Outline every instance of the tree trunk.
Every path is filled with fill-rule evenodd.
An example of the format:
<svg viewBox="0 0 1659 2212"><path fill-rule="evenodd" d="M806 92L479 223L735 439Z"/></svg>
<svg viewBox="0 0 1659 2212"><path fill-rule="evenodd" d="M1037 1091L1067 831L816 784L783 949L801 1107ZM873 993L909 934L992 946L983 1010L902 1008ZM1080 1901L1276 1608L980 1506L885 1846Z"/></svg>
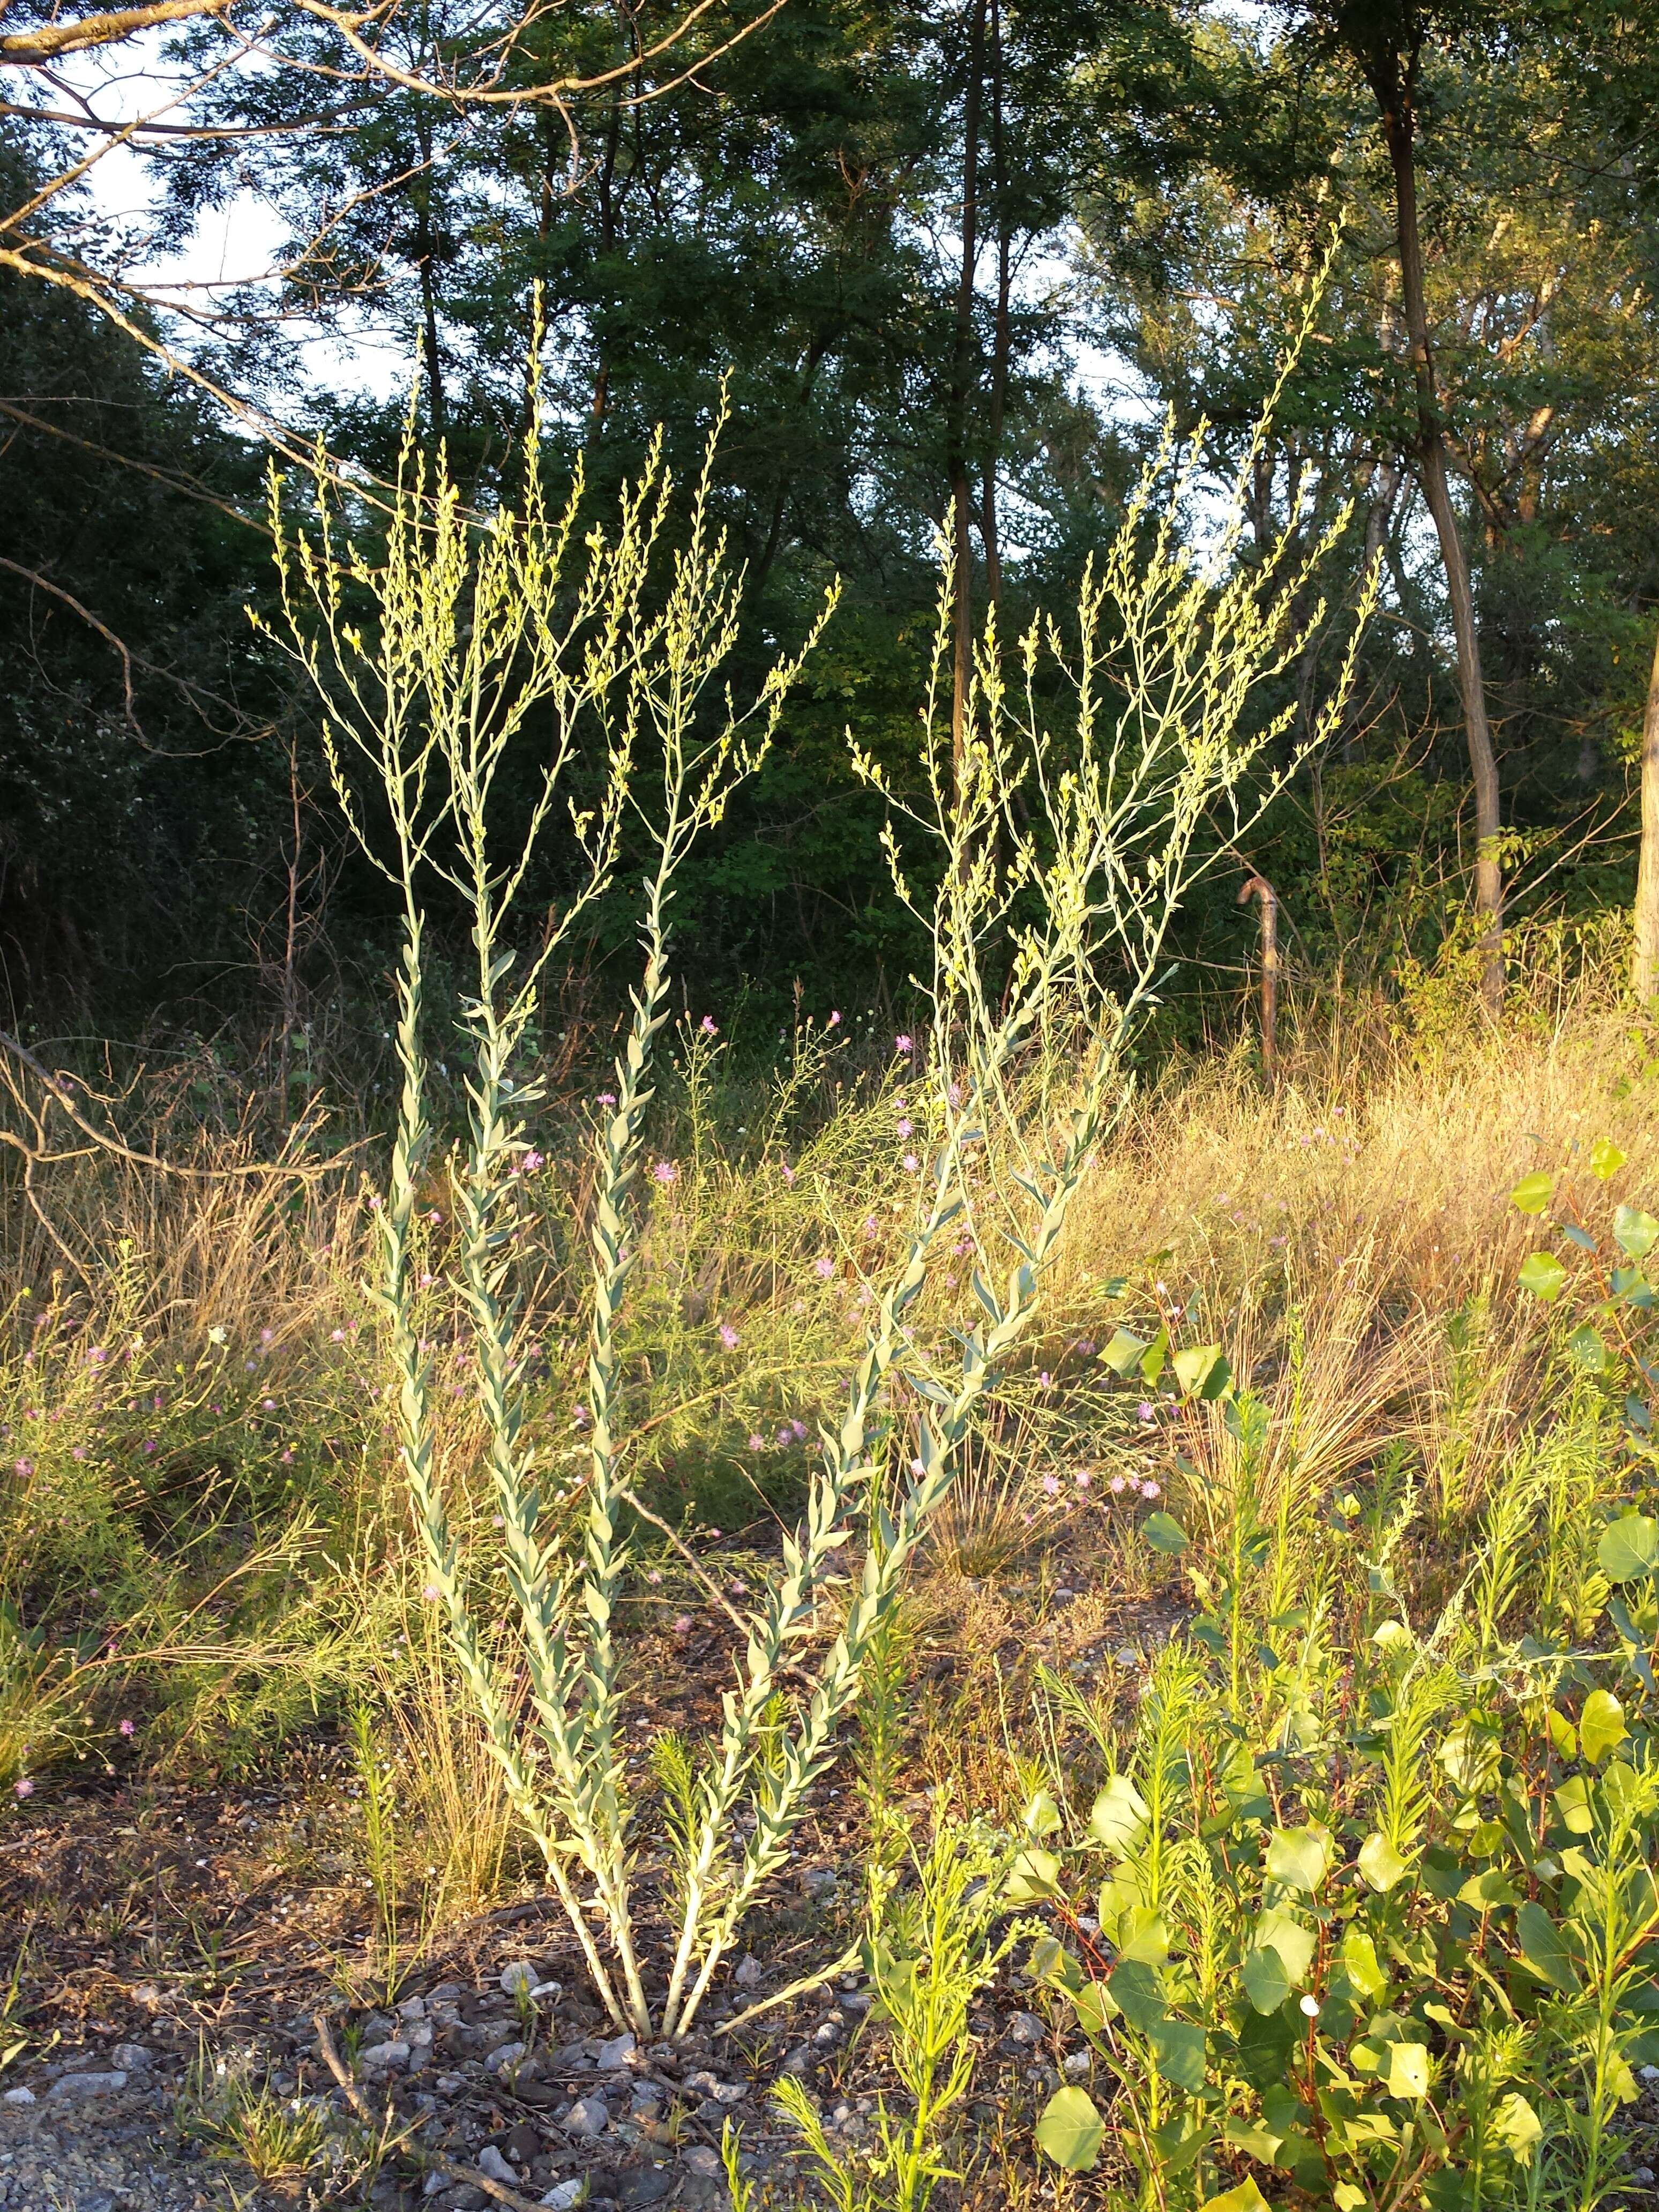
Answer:
<svg viewBox="0 0 1659 2212"><path fill-rule="evenodd" d="M1645 708L1641 760L1641 838L1634 915L1634 935L1631 980L1632 991L1638 999L1647 1000L1659 987L1659 642L1656 639Z"/></svg>
<svg viewBox="0 0 1659 2212"><path fill-rule="evenodd" d="M1444 430L1438 404L1424 291L1414 160L1416 52L1401 71L1395 61L1391 77L1373 74L1395 179L1403 308L1416 392L1419 477L1440 545L1455 642L1458 679L1475 800L1477 848L1475 882L1476 908L1481 918L1481 996L1490 1014L1501 1012L1504 990L1503 890L1498 843L1500 830L1498 778L1491 737L1468 568L1448 481Z"/></svg>
<svg viewBox="0 0 1659 2212"><path fill-rule="evenodd" d="M436 240L432 219L433 143L429 125L422 116L416 126L422 164L414 184L416 214L415 245L422 302L423 363L428 398L428 417L434 440L441 441L447 434L447 410L438 320L434 262Z"/></svg>
<svg viewBox="0 0 1659 2212"><path fill-rule="evenodd" d="M952 746L958 781L966 738L966 714L973 668L973 623L968 435L969 399L975 377L973 311L977 258L978 179L986 0L968 0L969 9L964 101L961 253L946 427L954 559Z"/></svg>
<svg viewBox="0 0 1659 2212"><path fill-rule="evenodd" d="M995 204L997 271L987 444L983 463L981 532L985 554L988 595L993 611L1001 613L1001 577L998 498L998 482L1011 347L1012 226L1004 124L1004 61L1000 0L989 0L992 111L991 125L993 183Z"/></svg>

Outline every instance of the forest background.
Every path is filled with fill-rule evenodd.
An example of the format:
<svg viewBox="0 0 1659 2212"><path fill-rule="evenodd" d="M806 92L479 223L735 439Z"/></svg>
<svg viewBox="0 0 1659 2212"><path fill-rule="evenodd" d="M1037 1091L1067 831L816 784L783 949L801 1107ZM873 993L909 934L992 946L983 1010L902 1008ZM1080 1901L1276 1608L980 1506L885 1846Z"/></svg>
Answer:
<svg viewBox="0 0 1659 2212"><path fill-rule="evenodd" d="M1243 851L1181 919L1179 971L1157 1018L1167 1041L1234 1031L1246 1006L1257 921L1237 893L1253 870L1277 887L1290 983L1324 1006L1379 987L1420 1023L1494 985L1492 918L1559 963L1625 958L1639 842L1638 770L1659 580L1659 70L1637 10L1461 0L1236 9L1161 0L794 0L762 15L733 0L686 21L659 2L503 15L444 0L374 15L375 69L359 69L339 11L181 1L93 18L12 0L0 15L0 995L15 1035L109 1038L270 1076L301 1104L328 1065L365 1078L392 943L385 888L351 857L327 787L314 710L246 620L274 589L262 484L267 457L320 438L370 523L410 401L480 507L510 487L537 287L547 331L540 402L550 490L581 463L602 514L659 426L684 479L729 379L715 500L749 569L743 665L799 640L832 575L845 592L763 772L684 874L676 918L684 972L730 1035L768 1042L799 1007L903 1006L918 952L879 858L880 801L848 771L846 736L911 774L943 529L958 547L963 631L993 610L1006 640L1041 605L1065 605L1170 415L1224 474L1237 460L1335 236L1331 272L1252 483L1252 559L1292 514L1306 544L1346 510L1321 620L1261 714L1293 701L1292 750L1326 696L1368 561L1381 562L1381 599L1334 742L1302 763ZM633 930L624 890L591 910L554 1024L619 1002ZM566 890L550 859L533 890L544 910Z"/></svg>

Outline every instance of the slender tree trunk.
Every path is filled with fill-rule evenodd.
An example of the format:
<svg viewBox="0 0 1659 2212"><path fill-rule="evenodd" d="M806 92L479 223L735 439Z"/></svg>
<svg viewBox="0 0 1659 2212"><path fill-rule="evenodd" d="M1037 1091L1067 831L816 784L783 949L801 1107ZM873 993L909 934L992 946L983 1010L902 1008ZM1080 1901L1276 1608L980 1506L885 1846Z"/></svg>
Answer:
<svg viewBox="0 0 1659 2212"><path fill-rule="evenodd" d="M423 367L428 387L429 419L434 439L441 440L447 435L447 407L438 323L434 260L436 240L432 218L433 144L430 126L422 116L416 125L422 166L414 185L416 204L416 254L422 301Z"/></svg>
<svg viewBox="0 0 1659 2212"><path fill-rule="evenodd" d="M981 512L981 532L985 554L988 595L994 612L1000 614L1002 586L998 509L998 483L1011 349L1012 225L1004 122L1004 58L1000 0L989 0L991 93L991 140L997 247L996 297L994 324L993 354Z"/></svg>
<svg viewBox="0 0 1659 2212"><path fill-rule="evenodd" d="M1276 1020L1279 983L1278 924L1278 895L1269 881L1254 872L1239 890L1236 902L1241 906L1254 897L1260 901L1261 964L1259 981L1261 1036L1263 1068L1270 1086L1276 1087L1278 1078Z"/></svg>
<svg viewBox="0 0 1659 2212"><path fill-rule="evenodd" d="M1657 639L1645 708L1641 762L1641 839L1634 916L1634 935L1631 980L1633 994L1644 1001L1659 988L1659 642Z"/></svg>
<svg viewBox="0 0 1659 2212"><path fill-rule="evenodd" d="M1420 480L1439 542L1455 641L1458 679L1474 793L1477 844L1475 890L1477 911L1481 917L1481 994L1489 1013L1501 1012L1504 982L1502 881L1498 845L1500 826L1498 778L1491 736L1468 568L1447 477L1444 429L1438 404L1424 289L1414 160L1416 52L1401 72L1396 64L1392 82L1374 76L1395 180L1403 308L1416 392Z"/></svg>
<svg viewBox="0 0 1659 2212"><path fill-rule="evenodd" d="M953 645L952 745L958 776L966 739L966 714L973 669L973 619L968 437L969 400L975 379L973 313L977 259L978 180L986 0L969 0L963 131L961 252L946 425L946 459L950 485L955 568Z"/></svg>

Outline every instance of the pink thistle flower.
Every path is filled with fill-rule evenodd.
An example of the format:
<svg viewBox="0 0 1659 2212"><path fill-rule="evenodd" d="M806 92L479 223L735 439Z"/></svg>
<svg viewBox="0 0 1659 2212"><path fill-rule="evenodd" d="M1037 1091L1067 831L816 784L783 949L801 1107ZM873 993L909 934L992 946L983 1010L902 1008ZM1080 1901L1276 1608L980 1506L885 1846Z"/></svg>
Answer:
<svg viewBox="0 0 1659 2212"><path fill-rule="evenodd" d="M14 1785L15 1796L20 1800L25 1799L33 1795L35 1785L32 1778L26 1776L19 1778Z"/></svg>
<svg viewBox="0 0 1659 2212"><path fill-rule="evenodd" d="M602 1105L613 1106L617 1103L617 1094L609 1091L602 1091L597 1097L597 1103Z"/></svg>
<svg viewBox="0 0 1659 2212"><path fill-rule="evenodd" d="M1075 1486L1079 1492L1087 1492L1091 1486L1092 1477L1088 1470L1080 1470L1074 1476Z"/></svg>
<svg viewBox="0 0 1659 2212"><path fill-rule="evenodd" d="M1060 1489L1059 1479L1051 1473L1042 1477L1042 1486L1045 1495L1052 1497L1057 1494Z"/></svg>
<svg viewBox="0 0 1659 2212"><path fill-rule="evenodd" d="M796 1174L792 1165L786 1162L781 1164L780 1171L787 1187L793 1188L796 1179Z"/></svg>
<svg viewBox="0 0 1659 2212"><path fill-rule="evenodd" d="M652 1585L659 1585L663 1579L662 1570L653 1568L647 1572L647 1580Z"/></svg>
<svg viewBox="0 0 1659 2212"><path fill-rule="evenodd" d="M33 1474L34 1468L33 1462L24 1457L20 1457L15 1461L15 1469L18 1475L27 1478Z"/></svg>
<svg viewBox="0 0 1659 2212"><path fill-rule="evenodd" d="M914 1123L908 1117L901 1117L896 1124L896 1133L901 1138L907 1138L913 1133Z"/></svg>
<svg viewBox="0 0 1659 2212"><path fill-rule="evenodd" d="M723 1346L729 1351L736 1349L739 1342L738 1332L728 1322L723 1322L720 1325L719 1333L720 1340Z"/></svg>
<svg viewBox="0 0 1659 2212"><path fill-rule="evenodd" d="M680 1614L672 1624L672 1632L678 1637L684 1637L689 1634L693 1626L691 1615Z"/></svg>
<svg viewBox="0 0 1659 2212"><path fill-rule="evenodd" d="M747 1437L748 1449L752 1452L757 1453L764 1448L766 1439L759 1431L751 1431Z"/></svg>
<svg viewBox="0 0 1659 2212"><path fill-rule="evenodd" d="M342 1328L336 1328L331 1334L331 1341L337 1343L340 1343L345 1340L346 1331Z"/></svg>
<svg viewBox="0 0 1659 2212"><path fill-rule="evenodd" d="M908 1152L902 1156L901 1165L906 1172L915 1173L920 1166L916 1154Z"/></svg>
<svg viewBox="0 0 1659 2212"><path fill-rule="evenodd" d="M664 1159L657 1161L653 1170L653 1179L660 1185L666 1186L674 1183L678 1179L678 1170L675 1163Z"/></svg>
<svg viewBox="0 0 1659 2212"><path fill-rule="evenodd" d="M793 1438L796 1442L805 1441L807 1434L805 1425L799 1419L792 1419L788 1425Z"/></svg>
<svg viewBox="0 0 1659 2212"><path fill-rule="evenodd" d="M438 1602L442 1594L435 1585L428 1583L423 1586L422 1592L422 1599L428 1602Z"/></svg>
<svg viewBox="0 0 1659 2212"><path fill-rule="evenodd" d="M829 1280L834 1274L834 1261L828 1255L821 1255L814 1261L814 1273L820 1280Z"/></svg>
<svg viewBox="0 0 1659 2212"><path fill-rule="evenodd" d="M1160 1486L1156 1481L1147 1480L1141 1485L1141 1495L1145 1499L1156 1499L1160 1494Z"/></svg>
<svg viewBox="0 0 1659 2212"><path fill-rule="evenodd" d="M84 1446L77 1445L72 1448L72 1458L77 1461L83 1461L86 1456L86 1450Z"/></svg>
<svg viewBox="0 0 1659 2212"><path fill-rule="evenodd" d="M1120 1474L1109 1478L1109 1490L1115 1495L1121 1495L1126 1488L1126 1479Z"/></svg>
<svg viewBox="0 0 1659 2212"><path fill-rule="evenodd" d="M828 1027L834 1028L840 1025L842 1019L841 1012L837 1010L832 1010L828 1018Z"/></svg>
<svg viewBox="0 0 1659 2212"><path fill-rule="evenodd" d="M895 1037L894 1043L895 1051L901 1056L908 1057L911 1055L914 1050L914 1042L912 1037L907 1034L901 1033Z"/></svg>
<svg viewBox="0 0 1659 2212"><path fill-rule="evenodd" d="M711 1036L717 1034L717 1026L711 1015L705 1013L699 1024L699 1030L702 1034Z"/></svg>
<svg viewBox="0 0 1659 2212"><path fill-rule="evenodd" d="M118 1724L118 1732L124 1738L131 1738L135 1733L135 1723L130 1718L123 1717Z"/></svg>
<svg viewBox="0 0 1659 2212"><path fill-rule="evenodd" d="M532 1173L539 1170L544 1164L544 1155L532 1147L525 1152L520 1164L522 1172Z"/></svg>
<svg viewBox="0 0 1659 2212"><path fill-rule="evenodd" d="M1137 1418L1143 1424L1151 1423L1154 1418L1154 1409L1150 1401L1141 1401L1137 1407Z"/></svg>

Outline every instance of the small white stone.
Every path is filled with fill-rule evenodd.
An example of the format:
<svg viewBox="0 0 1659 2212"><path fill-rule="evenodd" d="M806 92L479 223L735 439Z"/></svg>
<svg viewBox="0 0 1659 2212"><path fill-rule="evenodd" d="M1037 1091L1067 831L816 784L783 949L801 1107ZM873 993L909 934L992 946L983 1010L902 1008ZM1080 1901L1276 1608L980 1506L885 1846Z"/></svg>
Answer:
<svg viewBox="0 0 1659 2212"><path fill-rule="evenodd" d="M717 2075L708 2069L696 2069L684 2076L682 2087L686 2094L703 2098L717 2095L720 2085Z"/></svg>
<svg viewBox="0 0 1659 2212"><path fill-rule="evenodd" d="M514 1961L501 1972L499 1984L502 1991L509 1996L532 1992L538 1979L536 1969L526 1961Z"/></svg>
<svg viewBox="0 0 1659 2212"><path fill-rule="evenodd" d="M585 2180L580 2178L574 2178L555 2185L539 2201L541 2206L551 2209L551 2212L568 2212L580 2203L586 2189Z"/></svg>
<svg viewBox="0 0 1659 2212"><path fill-rule="evenodd" d="M487 2144L478 2154L477 2164L479 2171L495 2180L513 2185L517 2184L519 2178L518 2171L495 2146Z"/></svg>
<svg viewBox="0 0 1659 2212"><path fill-rule="evenodd" d="M550 2002L556 2002L562 1992L562 1984L556 1978L538 1983L530 1993L532 1999L538 2000L545 1999Z"/></svg>
<svg viewBox="0 0 1659 2212"><path fill-rule="evenodd" d="M624 2033L611 2039L600 2043L595 2063L600 2070L611 2071L619 2069L628 2065L637 2047L635 2037L630 2033Z"/></svg>
<svg viewBox="0 0 1659 2212"><path fill-rule="evenodd" d="M36 2101L35 2092L26 2087L19 2087L6 2091L0 2100L9 2105L18 2106L30 2105Z"/></svg>
<svg viewBox="0 0 1659 2212"><path fill-rule="evenodd" d="M1641 2079L1649 2082L1659 2081L1659 2066L1647 2064L1639 2069Z"/></svg>
<svg viewBox="0 0 1659 2212"><path fill-rule="evenodd" d="M130 2072L143 2071L154 2063L154 2053L149 2047L141 2044L124 2043L115 2046L111 2055L113 2067Z"/></svg>
<svg viewBox="0 0 1659 2212"><path fill-rule="evenodd" d="M91 2096L118 2093L126 2086L128 2076L125 2070L109 2071L81 2071L66 2074L55 2084L55 2094L58 2095Z"/></svg>
<svg viewBox="0 0 1659 2212"><path fill-rule="evenodd" d="M603 2134L609 2124L610 2113L603 2100L596 2096L589 2096L580 2100L571 2106L562 2124L569 2135L592 2138Z"/></svg>
<svg viewBox="0 0 1659 2212"><path fill-rule="evenodd" d="M428 2174L423 2185L422 2195L428 2197L438 2193L449 2185L448 2177L440 2172L434 2172Z"/></svg>
<svg viewBox="0 0 1659 2212"><path fill-rule="evenodd" d="M717 2179L722 2177L724 2170L720 2154L708 2146L695 2146L682 2154L682 2163L688 2171L701 2177Z"/></svg>
<svg viewBox="0 0 1659 2212"><path fill-rule="evenodd" d="M523 2042L515 2040L501 2045L488 2056L483 2062L486 2070L491 2072L501 2072L525 2056L527 2047Z"/></svg>
<svg viewBox="0 0 1659 2212"><path fill-rule="evenodd" d="M1068 2054L1063 2059L1061 2070L1069 2080L1078 2080L1087 2075L1091 2066L1091 2055L1086 2050Z"/></svg>
<svg viewBox="0 0 1659 2212"><path fill-rule="evenodd" d="M759 1963L752 1955L745 1955L738 1964L734 1971L733 1980L737 1986L747 1989L757 1986L761 1982L763 1971Z"/></svg>
<svg viewBox="0 0 1659 2212"><path fill-rule="evenodd" d="M410 2055L410 2046L407 2041L394 2039L379 2042L362 2050L359 2054L361 2062L364 2066L384 2069L405 2064Z"/></svg>
<svg viewBox="0 0 1659 2212"><path fill-rule="evenodd" d="M1035 2045L1045 2040L1048 2032L1045 2023L1038 2017L1028 2012L1022 2011L1012 2014L1007 2032L1010 2039L1022 2045Z"/></svg>

